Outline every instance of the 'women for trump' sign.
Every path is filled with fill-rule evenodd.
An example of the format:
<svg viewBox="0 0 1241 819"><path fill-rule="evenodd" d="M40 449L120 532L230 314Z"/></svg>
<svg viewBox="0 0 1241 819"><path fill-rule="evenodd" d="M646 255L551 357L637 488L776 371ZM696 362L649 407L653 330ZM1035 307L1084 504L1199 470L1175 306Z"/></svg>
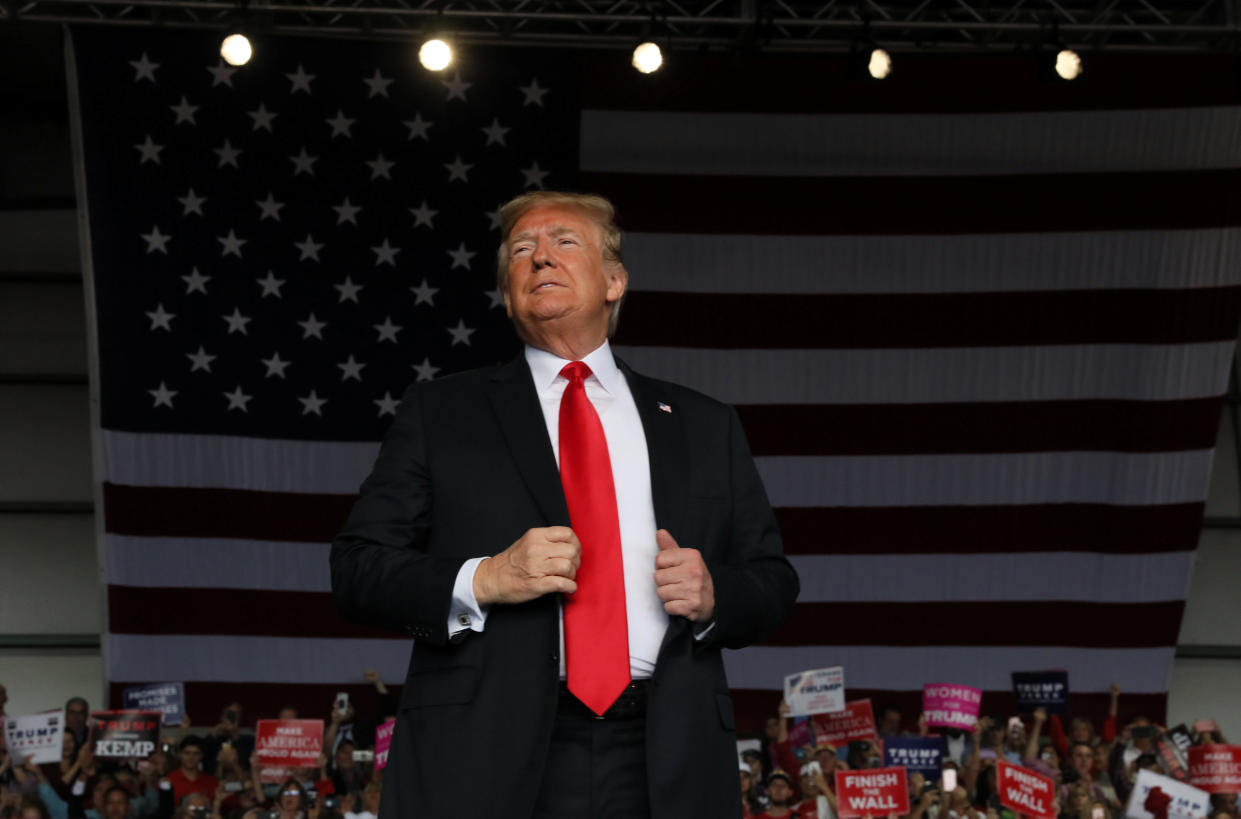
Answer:
<svg viewBox="0 0 1241 819"><path fill-rule="evenodd" d="M923 711L928 726L940 726L967 730L973 727L978 717L982 692L978 689L962 685L942 683L930 683L923 686Z"/></svg>

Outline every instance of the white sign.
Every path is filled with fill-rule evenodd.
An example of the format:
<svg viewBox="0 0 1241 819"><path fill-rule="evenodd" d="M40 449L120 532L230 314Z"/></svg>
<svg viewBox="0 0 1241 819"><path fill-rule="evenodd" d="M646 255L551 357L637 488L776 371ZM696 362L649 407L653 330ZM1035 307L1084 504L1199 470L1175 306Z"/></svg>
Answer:
<svg viewBox="0 0 1241 819"><path fill-rule="evenodd" d="M33 763L40 764L59 762L62 756L64 721L63 712L57 710L22 716L5 716L4 721L4 728L7 747L16 767L24 763L26 757L33 756Z"/></svg>
<svg viewBox="0 0 1241 819"><path fill-rule="evenodd" d="M843 667L838 666L823 669L809 670L786 676L784 687L785 700L790 708L790 716L804 716L839 712L845 710L845 692Z"/></svg>
<svg viewBox="0 0 1241 819"><path fill-rule="evenodd" d="M1210 811L1209 793L1172 778L1146 770L1140 770L1126 810L1126 819L1153 819L1153 814L1144 807L1148 797L1153 789L1159 788L1170 800L1167 806L1167 819L1203 819Z"/></svg>

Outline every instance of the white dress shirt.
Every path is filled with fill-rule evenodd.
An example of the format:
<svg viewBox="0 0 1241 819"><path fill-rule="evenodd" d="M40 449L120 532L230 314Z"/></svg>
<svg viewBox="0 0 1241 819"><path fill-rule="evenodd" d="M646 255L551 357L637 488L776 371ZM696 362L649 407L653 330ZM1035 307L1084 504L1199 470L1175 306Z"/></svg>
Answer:
<svg viewBox="0 0 1241 819"><path fill-rule="evenodd" d="M607 442L617 501L623 560L631 678L650 678L669 620L657 593L654 578L656 556L658 551L646 437L634 398L606 342L583 359L593 374L585 380L585 393L599 416ZM570 362L551 353L526 346L525 351L555 457L559 464L559 407L568 380L560 376L561 369ZM486 614L479 606L473 592L473 576L484 557L467 560L456 577L449 620L449 635L467 629L483 632ZM561 613L560 674L564 678L563 617Z"/></svg>

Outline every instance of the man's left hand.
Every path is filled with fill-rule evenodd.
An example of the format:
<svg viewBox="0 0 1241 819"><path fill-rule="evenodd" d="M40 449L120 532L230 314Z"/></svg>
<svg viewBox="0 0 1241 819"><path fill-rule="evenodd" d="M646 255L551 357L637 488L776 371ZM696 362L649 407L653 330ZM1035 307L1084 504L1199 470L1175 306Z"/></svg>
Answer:
<svg viewBox="0 0 1241 819"><path fill-rule="evenodd" d="M700 552L691 548L681 548L667 530L661 529L655 534L660 551L656 558L656 570L654 576L659 598L663 601L665 610L669 615L682 616L696 623L707 623L714 614L714 595L712 579Z"/></svg>

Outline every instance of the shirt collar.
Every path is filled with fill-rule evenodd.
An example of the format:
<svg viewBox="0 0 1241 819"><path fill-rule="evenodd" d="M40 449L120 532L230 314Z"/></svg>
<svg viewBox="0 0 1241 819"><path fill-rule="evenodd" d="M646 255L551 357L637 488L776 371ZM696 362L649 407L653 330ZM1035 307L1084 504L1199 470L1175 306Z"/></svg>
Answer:
<svg viewBox="0 0 1241 819"><path fill-rule="evenodd" d="M562 370L570 361L559 357L552 353L526 345L524 353L532 374L537 393L541 394L551 387ZM610 350L609 342L605 340L603 344L582 359L604 390L611 395L617 394L621 374Z"/></svg>

